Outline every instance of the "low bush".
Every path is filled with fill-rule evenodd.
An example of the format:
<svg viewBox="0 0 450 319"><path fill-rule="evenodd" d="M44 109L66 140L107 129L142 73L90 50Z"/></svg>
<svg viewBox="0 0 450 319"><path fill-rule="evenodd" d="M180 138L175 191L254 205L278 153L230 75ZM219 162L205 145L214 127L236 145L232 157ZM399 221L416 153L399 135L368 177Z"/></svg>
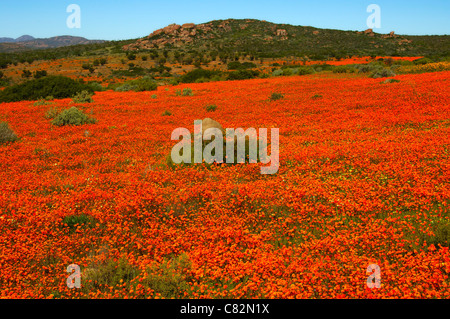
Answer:
<svg viewBox="0 0 450 319"><path fill-rule="evenodd" d="M92 97L93 95L93 94L87 91L83 91L78 93L72 98L72 102L80 104L87 103L92 103L93 101Z"/></svg>
<svg viewBox="0 0 450 319"><path fill-rule="evenodd" d="M209 112L214 112L217 108L217 106L215 105L209 105L206 107L206 111Z"/></svg>
<svg viewBox="0 0 450 319"><path fill-rule="evenodd" d="M202 69L196 69L194 70L189 72L181 77L180 82L183 83L196 83L198 80L203 79L211 80L213 77L222 75L220 71L214 71Z"/></svg>
<svg viewBox="0 0 450 319"><path fill-rule="evenodd" d="M179 96L192 96L194 95L192 89L188 88L184 88L186 89L183 89L183 91L179 90L179 89L175 91L176 95Z"/></svg>
<svg viewBox="0 0 450 319"><path fill-rule="evenodd" d="M284 95L280 93L275 92L274 94L273 92L270 98L271 101L274 101L279 100L284 98Z"/></svg>
<svg viewBox="0 0 450 319"><path fill-rule="evenodd" d="M256 66L254 63L248 62L241 63L237 61L232 62L228 63L228 70L243 70L247 69L256 68Z"/></svg>
<svg viewBox="0 0 450 319"><path fill-rule="evenodd" d="M334 73L342 74L343 73L355 73L356 71L356 69L352 67L346 66L337 66L331 71Z"/></svg>
<svg viewBox="0 0 450 319"><path fill-rule="evenodd" d="M62 220L62 224L64 227L68 227L69 231L71 232L76 231L77 227L82 228L94 228L97 221L96 219L88 215L82 214L80 215L73 215L67 216Z"/></svg>
<svg viewBox="0 0 450 319"><path fill-rule="evenodd" d="M18 140L18 138L7 122L0 122L0 144L2 144L14 142Z"/></svg>
<svg viewBox="0 0 450 319"><path fill-rule="evenodd" d="M234 71L229 73L228 76L228 80L243 80L256 78L259 76L260 72L255 70L237 70L239 71Z"/></svg>
<svg viewBox="0 0 450 319"><path fill-rule="evenodd" d="M392 71L393 70L383 68L385 69L382 69L374 72L369 76L372 78L377 78L392 77L397 75Z"/></svg>
<svg viewBox="0 0 450 319"><path fill-rule="evenodd" d="M60 113L53 119L52 124L56 126L75 125L93 124L97 122L97 120L89 117L77 108L73 107L65 110Z"/></svg>
<svg viewBox="0 0 450 319"><path fill-rule="evenodd" d="M43 78L32 80L19 84L8 87L2 91L0 91L0 102L13 102L26 100L27 101L31 101L36 100L44 96L52 96L57 99L68 98L73 96L79 92L85 90L89 92L93 92L93 89L88 85L83 82L78 81L62 76L49 76Z"/></svg>
<svg viewBox="0 0 450 319"><path fill-rule="evenodd" d="M114 91L121 92L133 91L137 92L148 91L152 91L157 90L158 85L157 84L154 80L148 77L143 77L145 78L128 81L118 86Z"/></svg>
<svg viewBox="0 0 450 319"><path fill-rule="evenodd" d="M54 119L59 113L58 109L56 107L52 107L46 111L45 118L48 119Z"/></svg>

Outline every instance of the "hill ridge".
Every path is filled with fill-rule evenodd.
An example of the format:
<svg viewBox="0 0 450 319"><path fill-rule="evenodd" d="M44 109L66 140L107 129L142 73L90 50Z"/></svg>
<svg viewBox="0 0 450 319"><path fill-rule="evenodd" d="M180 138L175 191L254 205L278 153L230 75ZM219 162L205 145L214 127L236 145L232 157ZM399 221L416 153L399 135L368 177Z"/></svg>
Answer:
<svg viewBox="0 0 450 319"><path fill-rule="evenodd" d="M186 49L242 51L255 51L261 53L267 52L271 56L275 55L282 56L291 55L298 56L325 55L331 53L335 55L361 54L390 55L424 55L438 47L448 52L450 45L450 36L414 36L398 35L393 31L388 34L379 34L370 29L363 31L344 31L332 29L324 29L307 26L298 26L287 24L277 24L263 20L249 19L229 19L225 20L216 20L200 24L188 23L181 25L175 23L154 31L149 35L123 47L124 51L138 51L168 49Z"/></svg>

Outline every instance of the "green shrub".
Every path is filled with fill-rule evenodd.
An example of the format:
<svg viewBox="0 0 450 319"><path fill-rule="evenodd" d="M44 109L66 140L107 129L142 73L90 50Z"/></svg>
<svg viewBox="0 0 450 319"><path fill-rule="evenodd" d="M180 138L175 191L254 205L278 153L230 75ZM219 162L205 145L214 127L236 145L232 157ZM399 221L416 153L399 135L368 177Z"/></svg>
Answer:
<svg viewBox="0 0 450 319"><path fill-rule="evenodd" d="M247 69L256 68L256 66L254 63L248 62L241 63L237 61L232 62L228 63L228 70L242 70Z"/></svg>
<svg viewBox="0 0 450 319"><path fill-rule="evenodd" d="M104 91L104 88L100 83L96 82L92 82L88 83L88 86L91 87L94 92L99 92Z"/></svg>
<svg viewBox="0 0 450 319"><path fill-rule="evenodd" d="M154 80L148 77L143 77L145 78L128 81L122 84L115 89L115 91L120 92L133 91L137 92L148 91L152 91L157 90L158 86Z"/></svg>
<svg viewBox="0 0 450 319"><path fill-rule="evenodd" d="M190 273L192 268L192 264L189 258L185 253L178 256L170 258L164 258L163 262L159 265L149 267L146 271L148 274L141 284L145 287L151 288L156 293L160 294L162 298L170 299L171 298L177 298L175 299L185 298L185 293L189 293L191 286L189 284L193 279Z"/></svg>
<svg viewBox="0 0 450 319"><path fill-rule="evenodd" d="M8 143L17 141L18 139L17 135L16 135L7 122L0 122L0 144Z"/></svg>
<svg viewBox="0 0 450 319"><path fill-rule="evenodd" d="M182 96L192 96L194 95L192 89L188 88L184 88L186 89L183 89L182 94Z"/></svg>
<svg viewBox="0 0 450 319"><path fill-rule="evenodd" d="M299 68L296 68L295 71L294 70L290 68L285 68L287 69L283 69L283 76L290 76L294 74L294 72L295 72L297 75L300 70Z"/></svg>
<svg viewBox="0 0 450 319"><path fill-rule="evenodd" d="M385 84L394 83L398 83L401 81L394 79L388 79L380 83Z"/></svg>
<svg viewBox="0 0 450 319"><path fill-rule="evenodd" d="M46 111L45 118L48 119L54 119L59 113L58 109L55 107L53 107L51 108Z"/></svg>
<svg viewBox="0 0 450 319"><path fill-rule="evenodd" d="M298 73L296 74L301 75L303 75L314 74L315 72L314 68L310 67L300 67Z"/></svg>
<svg viewBox="0 0 450 319"><path fill-rule="evenodd" d="M284 95L280 93L275 93L277 92L273 93L272 94L270 98L271 101L274 101L279 100L284 98Z"/></svg>
<svg viewBox="0 0 450 319"><path fill-rule="evenodd" d="M215 105L209 105L206 107L206 111L209 112L214 112L217 108L217 106Z"/></svg>
<svg viewBox="0 0 450 319"><path fill-rule="evenodd" d="M181 77L180 82L183 83L195 83L200 79L205 79L209 80L216 76L220 76L222 72L218 71L214 71L202 69L196 69L194 70L189 72Z"/></svg>
<svg viewBox="0 0 450 319"><path fill-rule="evenodd" d="M272 73L273 76L279 76L283 75L283 70L281 69L276 69L278 70L274 70Z"/></svg>
<svg viewBox="0 0 450 319"><path fill-rule="evenodd" d="M243 80L256 78L259 76L260 72L255 70L237 70L239 71L234 71L229 73L228 76L228 80Z"/></svg>
<svg viewBox="0 0 450 319"><path fill-rule="evenodd" d="M90 92L93 92L92 88L82 82L76 81L66 77L60 76L49 76L43 78L31 80L24 83L15 85L7 88L0 92L0 102L13 102L26 100L29 101L37 100L44 96L52 96L57 99L68 98L73 96L79 92L86 90Z"/></svg>
<svg viewBox="0 0 450 319"><path fill-rule="evenodd" d="M41 98L42 99L37 100L39 101L34 102L33 106L44 106L53 104L53 103Z"/></svg>
<svg viewBox="0 0 450 319"><path fill-rule="evenodd" d="M434 63L432 62L434 61L429 58L423 58L415 60L412 62L416 65L422 65L430 63Z"/></svg>
<svg viewBox="0 0 450 319"><path fill-rule="evenodd" d="M96 223L97 223L97 220L91 216L83 214L79 215L73 215L67 216L62 220L62 224L64 227L68 227L70 232L71 232L75 231L77 227L84 228L94 228Z"/></svg>
<svg viewBox="0 0 450 319"><path fill-rule="evenodd" d="M377 78L392 77L397 75L392 71L393 70L388 69L381 69L381 70L373 72L370 76L372 78Z"/></svg>
<svg viewBox="0 0 450 319"><path fill-rule="evenodd" d="M359 73L366 73L375 72L380 70L384 68L381 65L377 64L369 63L371 64L357 65L355 66L357 69Z"/></svg>
<svg viewBox="0 0 450 319"><path fill-rule="evenodd" d="M154 94L150 97L153 99L157 99L157 95L155 94Z"/></svg>
<svg viewBox="0 0 450 319"><path fill-rule="evenodd" d="M434 230L435 236L432 237L427 241L429 245L433 244L436 246L440 245L444 247L450 247L450 223L448 222L441 221L437 226L435 232Z"/></svg>
<svg viewBox="0 0 450 319"><path fill-rule="evenodd" d="M131 281L140 274L140 269L129 264L125 258L121 258L117 260L107 259L109 260L99 263L93 264L86 268L82 272L82 289L87 292L96 291L109 291L108 287L114 287L130 284Z"/></svg>
<svg viewBox="0 0 450 319"><path fill-rule="evenodd" d="M40 71L36 71L33 73L33 77L36 79L37 79L47 76L47 71L45 70L38 70Z"/></svg>
<svg viewBox="0 0 450 319"><path fill-rule="evenodd" d="M161 115L164 116L170 116L173 114L169 111L167 110Z"/></svg>
<svg viewBox="0 0 450 319"><path fill-rule="evenodd" d="M337 66L331 71L334 73L342 74L343 73L353 73L357 70L355 68L348 66Z"/></svg>
<svg viewBox="0 0 450 319"><path fill-rule="evenodd" d="M56 116L52 122L52 124L56 126L75 125L93 124L97 122L95 119L89 117L77 108L73 107L71 108L63 111Z"/></svg>
<svg viewBox="0 0 450 319"><path fill-rule="evenodd" d="M77 93L72 99L74 103L82 104L85 103L92 103L93 101L92 97L93 95L93 94L87 91L84 91Z"/></svg>

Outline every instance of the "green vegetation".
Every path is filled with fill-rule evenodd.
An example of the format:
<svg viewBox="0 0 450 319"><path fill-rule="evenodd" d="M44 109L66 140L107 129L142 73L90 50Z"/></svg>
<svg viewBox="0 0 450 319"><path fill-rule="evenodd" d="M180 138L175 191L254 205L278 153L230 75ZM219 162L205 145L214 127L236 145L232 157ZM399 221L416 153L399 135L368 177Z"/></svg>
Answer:
<svg viewBox="0 0 450 319"><path fill-rule="evenodd" d="M37 101L33 103L33 106L44 106L53 104L53 102L49 102L55 99L54 98L53 96L48 96L45 98L41 98Z"/></svg>
<svg viewBox="0 0 450 319"><path fill-rule="evenodd" d="M93 93L90 92L85 90L76 94L72 99L74 103L82 104L85 103L91 103L93 102L92 95L93 97Z"/></svg>
<svg viewBox="0 0 450 319"><path fill-rule="evenodd" d="M448 222L442 222L437 225L435 232L434 230L435 235L428 240L428 244L433 244L436 246L440 245L444 247L450 247L450 223Z"/></svg>
<svg viewBox="0 0 450 319"><path fill-rule="evenodd" d="M275 93L277 92L273 93L272 94L270 98L271 101L274 101L279 100L284 98L284 95L280 93Z"/></svg>
<svg viewBox="0 0 450 319"><path fill-rule="evenodd" d="M257 67L256 64L249 62L239 63L241 62L236 61L228 63L228 70L240 70L256 68Z"/></svg>
<svg viewBox="0 0 450 319"><path fill-rule="evenodd" d="M392 77L396 75L392 70L388 69L381 69L381 70L373 72L370 76L372 78L377 78Z"/></svg>
<svg viewBox="0 0 450 319"><path fill-rule="evenodd" d="M105 291L110 287L114 287L125 283L129 283L140 273L139 269L129 264L125 258L121 258L117 260L108 260L99 264L92 265L82 271L82 279L83 285L82 289L88 292L100 290L101 291Z"/></svg>
<svg viewBox="0 0 450 319"><path fill-rule="evenodd" d="M243 80L257 78L260 74L260 72L256 70L237 70L239 71L234 71L229 73L228 76L228 80Z"/></svg>
<svg viewBox="0 0 450 319"><path fill-rule="evenodd" d="M56 107L52 107L48 109L45 114L45 118L48 119L53 119L59 114L59 110Z"/></svg>
<svg viewBox="0 0 450 319"><path fill-rule="evenodd" d="M64 110L55 117L52 122L53 125L57 126L74 125L94 124L98 121L95 119L91 118L75 107L72 107L72 108Z"/></svg>
<svg viewBox="0 0 450 319"><path fill-rule="evenodd" d="M96 223L97 223L97 220L91 216L84 214L80 214L82 215L73 215L67 216L62 220L62 224L63 226L68 228L69 232L73 232L78 228L76 227L85 228L94 228Z"/></svg>
<svg viewBox="0 0 450 319"><path fill-rule="evenodd" d="M188 88L184 88L182 91L179 89L178 88L175 92L176 96L192 96L194 95L192 89Z"/></svg>
<svg viewBox="0 0 450 319"><path fill-rule="evenodd" d="M209 112L213 112L217 109L217 105L209 105L206 107L206 111Z"/></svg>
<svg viewBox="0 0 450 319"><path fill-rule="evenodd" d="M8 87L0 92L0 102L13 102L25 100L31 101L36 100L44 96L52 96L58 99L71 97L84 90L89 92L93 92L93 89L88 85L82 82L76 81L66 77L60 76L49 76L42 78L28 81L24 83Z"/></svg>
<svg viewBox="0 0 450 319"><path fill-rule="evenodd" d="M222 72L218 71L213 71L201 69L196 69L194 70L189 72L181 77L181 83L188 83L205 82L214 78L220 77Z"/></svg>
<svg viewBox="0 0 450 319"><path fill-rule="evenodd" d="M3 144L17 141L18 139L17 135L16 135L7 122L0 122L0 144Z"/></svg>
<svg viewBox="0 0 450 319"><path fill-rule="evenodd" d="M133 91L137 92L148 91L152 91L157 90L158 85L157 84L154 80L148 77L144 77L144 78L128 81L122 84L115 88L115 91L120 92Z"/></svg>

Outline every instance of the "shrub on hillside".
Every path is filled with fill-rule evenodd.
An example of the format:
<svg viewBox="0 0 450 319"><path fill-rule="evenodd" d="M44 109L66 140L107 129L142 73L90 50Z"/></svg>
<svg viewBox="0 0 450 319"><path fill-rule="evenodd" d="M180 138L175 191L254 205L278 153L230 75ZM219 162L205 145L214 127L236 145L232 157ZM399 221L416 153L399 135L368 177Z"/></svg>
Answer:
<svg viewBox="0 0 450 319"><path fill-rule="evenodd" d="M84 90L91 92L93 92L92 88L87 84L62 76L50 76L42 78L28 81L24 83L11 86L0 92L0 102L13 102L27 100L29 101L36 100L44 96L52 96L57 99L68 98Z"/></svg>
<svg viewBox="0 0 450 319"><path fill-rule="evenodd" d="M372 78L377 78L392 77L397 75L392 71L393 70L388 69L381 69L381 70L373 72L370 76Z"/></svg>
<svg viewBox="0 0 450 319"><path fill-rule="evenodd" d="M196 69L194 70L189 72L181 77L180 82L183 83L195 83L201 79L205 82L207 82L203 79L211 80L213 77L220 76L221 72L219 71L214 71L202 69Z"/></svg>
<svg viewBox="0 0 450 319"><path fill-rule="evenodd" d="M228 65L228 70L242 70L247 69L256 68L256 66L254 63L248 62L241 63L237 61L233 61L235 62L230 62Z"/></svg>
<svg viewBox="0 0 450 319"><path fill-rule="evenodd" d="M115 91L120 92L134 91L137 92L148 91L152 91L156 90L158 86L154 80L148 77L143 77L145 78L128 81L122 84L115 89Z"/></svg>
<svg viewBox="0 0 450 319"><path fill-rule="evenodd" d="M46 111L45 118L48 119L54 119L59 113L58 109L56 107L52 107L50 108Z"/></svg>
<svg viewBox="0 0 450 319"><path fill-rule="evenodd" d="M239 71L234 71L229 73L228 76L228 80L242 80L251 79L255 78L259 76L260 72L255 70L237 70Z"/></svg>
<svg viewBox="0 0 450 319"><path fill-rule="evenodd" d="M450 247L450 223L439 223L435 231L435 236L433 237L429 240L429 244L434 244L435 246L440 245L444 247Z"/></svg>
<svg viewBox="0 0 450 319"><path fill-rule="evenodd" d="M357 70L353 67L349 66L338 66L334 68L332 72L335 73L340 73L338 74L347 73L355 73L356 71Z"/></svg>
<svg viewBox="0 0 450 319"><path fill-rule="evenodd" d="M272 94L270 98L271 101L274 101L279 100L284 98L284 95L280 93L275 92L273 93Z"/></svg>
<svg viewBox="0 0 450 319"><path fill-rule="evenodd" d="M74 103L82 104L85 103L92 103L93 101L92 96L93 94L88 91L84 90L84 91L77 93L72 99Z"/></svg>
<svg viewBox="0 0 450 319"><path fill-rule="evenodd" d="M100 83L96 82L92 82L88 83L88 86L90 86L94 92L99 92L104 91L104 88Z"/></svg>
<svg viewBox="0 0 450 319"><path fill-rule="evenodd" d="M215 105L209 105L206 107L206 111L209 112L214 112L217 108L217 106Z"/></svg>
<svg viewBox="0 0 450 319"><path fill-rule="evenodd" d="M10 142L14 142L18 140L18 138L17 136L11 128L10 128L8 123L4 122L0 122L0 144L8 143Z"/></svg>
<svg viewBox="0 0 450 319"><path fill-rule="evenodd" d="M97 122L97 120L89 117L77 108L73 107L65 110L56 116L52 122L52 124L56 126L75 125L93 124Z"/></svg>

